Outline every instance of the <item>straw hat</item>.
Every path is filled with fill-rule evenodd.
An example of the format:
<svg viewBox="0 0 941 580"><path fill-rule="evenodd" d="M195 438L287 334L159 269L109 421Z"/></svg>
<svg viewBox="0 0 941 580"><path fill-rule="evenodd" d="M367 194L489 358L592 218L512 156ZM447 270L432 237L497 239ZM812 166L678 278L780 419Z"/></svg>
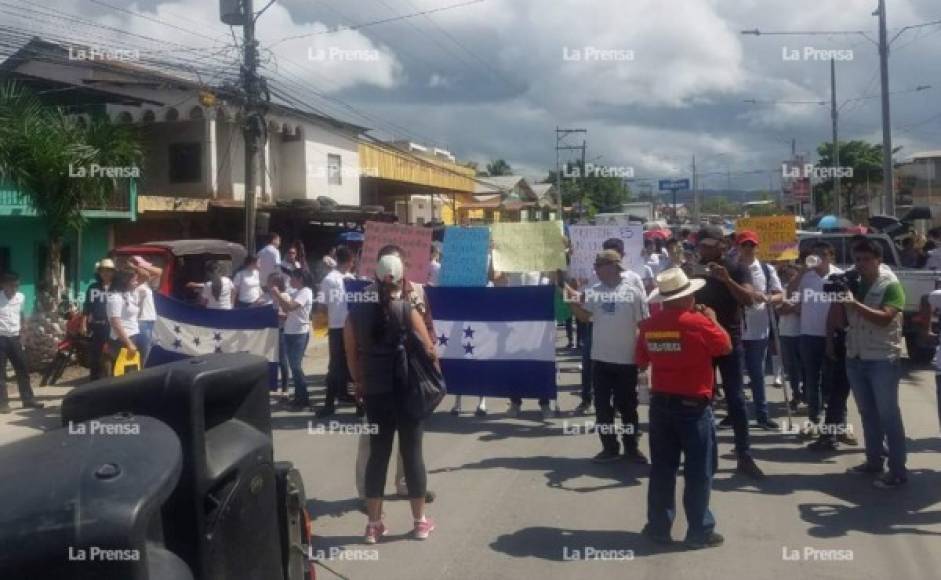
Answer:
<svg viewBox="0 0 941 580"><path fill-rule="evenodd" d="M663 271L657 275L657 281L658 287L649 295L648 302L657 303L674 300L691 295L703 287L707 282L703 279L698 279L689 280L682 268L673 267Z"/></svg>

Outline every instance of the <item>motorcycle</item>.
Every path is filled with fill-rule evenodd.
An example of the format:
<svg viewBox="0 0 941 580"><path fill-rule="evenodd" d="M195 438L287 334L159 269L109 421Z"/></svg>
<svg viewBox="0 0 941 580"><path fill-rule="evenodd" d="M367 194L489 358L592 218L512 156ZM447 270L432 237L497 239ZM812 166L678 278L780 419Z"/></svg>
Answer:
<svg viewBox="0 0 941 580"><path fill-rule="evenodd" d="M89 367L90 337L83 332L84 316L74 308L59 313L66 319L66 335L57 345L56 353L42 374L40 386L55 385L61 378L66 368L73 364L77 364L84 367Z"/></svg>

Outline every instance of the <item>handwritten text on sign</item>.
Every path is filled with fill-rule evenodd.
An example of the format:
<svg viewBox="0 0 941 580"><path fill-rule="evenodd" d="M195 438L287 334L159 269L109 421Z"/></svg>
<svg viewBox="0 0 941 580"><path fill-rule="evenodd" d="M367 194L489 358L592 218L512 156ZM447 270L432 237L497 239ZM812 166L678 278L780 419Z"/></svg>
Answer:
<svg viewBox="0 0 941 580"><path fill-rule="evenodd" d="M439 281L439 286L464 287L481 287L486 286L488 279L488 261L490 250L490 233L487 227L449 227L445 230L442 265Z"/></svg>
<svg viewBox="0 0 941 580"><path fill-rule="evenodd" d="M566 268L565 253L561 222L547 222L496 223L491 226L494 246L493 254L494 270L501 272L530 272L534 271L547 272Z"/></svg>
<svg viewBox="0 0 941 580"><path fill-rule="evenodd" d="M367 222L365 226L365 238L359 270L359 274L370 278L374 277L378 253L384 246L392 244L397 245L405 251L403 258L407 265L407 279L422 284L427 282L429 273L430 255L432 236L432 229L426 228L376 222Z"/></svg>
<svg viewBox="0 0 941 580"><path fill-rule="evenodd" d="M574 225L569 227L569 232L571 243L571 263L569 269L568 276L576 280L591 280L594 275L594 262L598 253L602 251L602 246L605 240L615 238L624 241L625 255L622 261L622 266L641 275L644 262L642 254L643 246L643 227L639 225L627 226L603 225Z"/></svg>
<svg viewBox="0 0 941 580"><path fill-rule="evenodd" d="M758 258L765 261L794 260L798 258L798 246L796 222L795 216L790 215L786 216L769 216L738 219L736 226L736 231L751 230L758 234L760 241L758 248Z"/></svg>

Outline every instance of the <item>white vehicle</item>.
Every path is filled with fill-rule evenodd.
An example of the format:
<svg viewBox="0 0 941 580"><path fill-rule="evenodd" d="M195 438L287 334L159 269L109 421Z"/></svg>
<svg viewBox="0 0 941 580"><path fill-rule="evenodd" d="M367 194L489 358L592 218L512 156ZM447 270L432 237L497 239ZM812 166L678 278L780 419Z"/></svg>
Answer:
<svg viewBox="0 0 941 580"><path fill-rule="evenodd" d="M903 328L909 357L916 362L929 362L934 354L934 345L926 343L922 338L923 333L917 317L921 309L922 299L936 288L936 284L941 278L941 272L937 271L902 267L896 246L887 234L866 234L867 238L877 241L883 249L883 263L891 268L898 278L903 287L906 299ZM834 247L836 253L835 264L842 269L847 269L852 266L852 238L859 234L839 233L801 232L798 237L801 250L808 249L815 241L826 241Z"/></svg>

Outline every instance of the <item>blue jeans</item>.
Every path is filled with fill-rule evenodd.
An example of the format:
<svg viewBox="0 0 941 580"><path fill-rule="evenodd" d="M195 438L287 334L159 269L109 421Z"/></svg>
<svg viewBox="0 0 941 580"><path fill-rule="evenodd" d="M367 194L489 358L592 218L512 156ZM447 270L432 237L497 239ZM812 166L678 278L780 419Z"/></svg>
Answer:
<svg viewBox="0 0 941 580"><path fill-rule="evenodd" d="M590 404L592 400L592 362L591 355L593 327L591 323L579 323L581 329L579 333L581 340L582 369L581 374L582 387L581 398L583 402Z"/></svg>
<svg viewBox="0 0 941 580"><path fill-rule="evenodd" d="M781 336L780 340L782 363L791 388L791 394L794 400L804 400L802 370L800 354L800 337L786 336Z"/></svg>
<svg viewBox="0 0 941 580"><path fill-rule="evenodd" d="M135 342L138 346L141 353L141 359L142 365L146 366L146 361L152 346L153 340L154 321L139 321L139 331L138 338Z"/></svg>
<svg viewBox="0 0 941 580"><path fill-rule="evenodd" d="M750 386L753 396L756 420L760 423L768 420L768 410L764 380L765 376L765 358L768 348L768 339L760 340L743 340L744 365L750 380Z"/></svg>
<svg viewBox="0 0 941 580"><path fill-rule="evenodd" d="M849 358L846 362L848 376L863 424L863 432L867 461L873 465L883 465L883 440L887 443L889 452L888 465L890 473L895 476L906 477L906 443L904 427L898 401L899 382L901 377L901 370L899 361L880 360L874 361Z"/></svg>
<svg viewBox="0 0 941 580"><path fill-rule="evenodd" d="M296 403L303 405L309 404L309 396L302 366L304 355L306 351L310 335L309 333L295 334L286 334L284 336L288 361L294 381L295 391L294 399Z"/></svg>
<svg viewBox="0 0 941 580"><path fill-rule="evenodd" d="M730 354L714 359L714 365L718 367L720 374L729 416L732 422L736 452L739 457L748 456L750 447L748 427L747 408L743 393L742 346L740 342L733 342L733 350Z"/></svg>
<svg viewBox="0 0 941 580"><path fill-rule="evenodd" d="M685 486L683 496L683 503L689 526L686 537L686 541L702 541L714 530L716 522L708 506L712 480L717 464L717 443L712 408L705 400L701 403L653 394L651 398L649 416L651 467L647 498L648 516L647 531L655 536L668 536L676 514L675 499L676 479L681 453L684 457L684 472Z"/></svg>
<svg viewBox="0 0 941 580"><path fill-rule="evenodd" d="M823 392L822 376L825 356L826 342L824 337L800 335L800 357L803 368L803 373L805 397L808 407L808 418L815 423L819 421L824 399Z"/></svg>

